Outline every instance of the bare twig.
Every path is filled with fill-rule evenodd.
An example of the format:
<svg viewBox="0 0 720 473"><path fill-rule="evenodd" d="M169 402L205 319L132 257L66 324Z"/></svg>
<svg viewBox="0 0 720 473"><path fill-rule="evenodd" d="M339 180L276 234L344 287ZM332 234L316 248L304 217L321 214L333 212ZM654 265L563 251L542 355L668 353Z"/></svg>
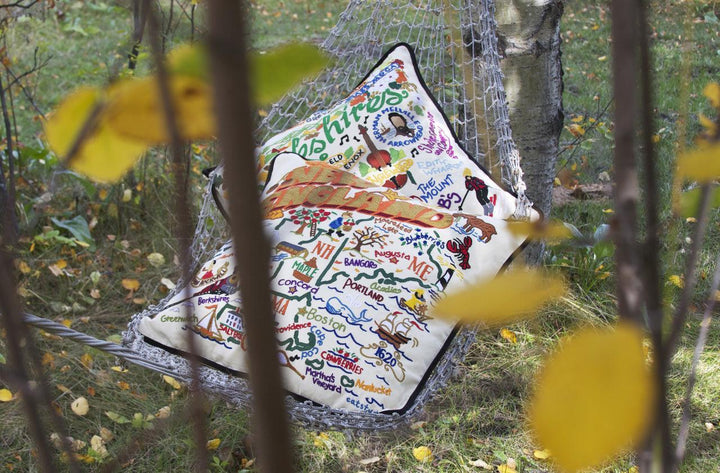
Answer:
<svg viewBox="0 0 720 473"><path fill-rule="evenodd" d="M35 4L39 2L39 0L33 0L28 4L23 4L23 0L19 0L17 1L12 3L0 5L0 8L17 8L28 9L35 5Z"/></svg>
<svg viewBox="0 0 720 473"><path fill-rule="evenodd" d="M6 144L5 153L7 157L8 167L8 176L5 182L4 181L6 194L4 197L4 210L5 215L3 225L5 232L5 243L13 247L17 241L18 224L15 207L16 198L15 181L15 168L14 143L9 113L4 89L2 83L2 78L0 75L0 104L2 109L3 123L5 128Z"/></svg>
<svg viewBox="0 0 720 473"><path fill-rule="evenodd" d="M273 331L274 313L271 306L269 271L270 248L262 229L262 212L259 200L254 155L253 131L245 40L246 32L241 2L231 0L211 0L208 4L209 25L208 40L214 100L219 130L219 148L225 164L226 178L236 185L230 186L230 221L233 238L248 338L249 380L253 395L253 424L256 434L258 463L264 472L293 472L292 452L277 355L277 343Z"/></svg>
<svg viewBox="0 0 720 473"><path fill-rule="evenodd" d="M192 235L190 211L186 181L186 167L184 161L183 143L176 119L170 86L170 77L163 61L160 24L149 0L144 0L148 18L151 48L154 58L165 122L170 139L170 153L172 157L175 189L176 212L178 220L178 239L183 276L183 281L188 282L192 277L190 246ZM205 472L209 463L206 446L206 420L203 408L200 373L200 363L193 331L188 326L186 342L190 353L189 360L191 371L191 400L190 405L196 448L196 468L198 472ZM188 325L191 325L191 313L183 306L184 315Z"/></svg>
<svg viewBox="0 0 720 473"><path fill-rule="evenodd" d="M678 436L677 444L675 454L675 470L677 470L684 458L689 435L691 412L691 399L696 379L696 375L700 357L704 349L706 343L719 288L720 288L720 256L718 256L714 275L702 321L700 327L700 332L696 342L692 364L683 404L683 414Z"/></svg>
<svg viewBox="0 0 720 473"><path fill-rule="evenodd" d="M644 0L638 0L638 12L640 56L641 109L645 190L645 200L646 232L643 257L645 299L649 329L655 354L654 373L658 390L655 416L661 450L663 469L670 469L672 464L672 442L670 436L670 422L667 405L667 381L668 361L664 354L663 331L663 321L664 313L662 303L659 227L659 186L657 180L656 160L657 156L652 138L654 133L652 114L653 110L651 55L649 45L649 33L647 28L646 7Z"/></svg>
<svg viewBox="0 0 720 473"><path fill-rule="evenodd" d="M7 335L6 340L8 348L8 367L3 370L2 377L12 382L14 387L22 393L23 405L30 430L30 435L37 448L41 471L54 471L48 440L40 415L42 406L48 411L54 428L61 435L61 447L68 459L71 471L76 473L80 471L69 441L64 421L52 406L47 383L43 375L41 362L31 333L23 322L14 278L12 274L13 258L0 241L0 319ZM32 367L39 376L33 387L28 376L27 366Z"/></svg>
<svg viewBox="0 0 720 473"><path fill-rule="evenodd" d="M683 277L684 285L673 315L672 327L665 343L664 352L667 362L669 363L677 348L678 343L687 319L689 306L697 283L697 276L696 272L699 254L705 234L709 218L710 205L712 194L712 187L708 184L704 184L701 189L700 205L696 219L695 228L691 242L691 246L688 253Z"/></svg>

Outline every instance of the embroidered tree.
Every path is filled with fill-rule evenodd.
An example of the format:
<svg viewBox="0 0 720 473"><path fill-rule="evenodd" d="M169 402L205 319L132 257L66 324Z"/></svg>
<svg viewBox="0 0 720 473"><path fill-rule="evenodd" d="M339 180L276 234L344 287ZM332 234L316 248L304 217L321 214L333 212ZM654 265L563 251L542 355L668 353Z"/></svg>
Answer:
<svg viewBox="0 0 720 473"><path fill-rule="evenodd" d="M359 229L353 232L353 236L355 245L351 250L360 252L362 247L367 246L373 247L377 245L382 249L386 244L385 239L387 235L380 234L379 232L368 227L364 229Z"/></svg>
<svg viewBox="0 0 720 473"><path fill-rule="evenodd" d="M301 226L296 230L296 234L302 235L308 224L311 224L310 237L313 237L316 233L317 227L317 223L324 221L328 218L329 212L319 209L310 209L305 208L297 210L289 210L294 223Z"/></svg>

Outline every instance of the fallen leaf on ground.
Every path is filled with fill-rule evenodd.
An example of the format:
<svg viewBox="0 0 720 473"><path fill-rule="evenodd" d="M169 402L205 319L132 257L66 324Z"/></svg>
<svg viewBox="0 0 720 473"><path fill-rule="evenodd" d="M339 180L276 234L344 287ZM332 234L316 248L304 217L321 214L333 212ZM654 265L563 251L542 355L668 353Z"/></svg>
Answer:
<svg viewBox="0 0 720 473"><path fill-rule="evenodd" d="M501 337L506 340L513 344L517 344L517 338L516 334L512 331L508 329L504 328L500 332Z"/></svg>
<svg viewBox="0 0 720 473"><path fill-rule="evenodd" d="M535 458L543 460L548 458L552 455L550 455L550 451L546 449L542 449L544 450L534 450L533 455Z"/></svg>
<svg viewBox="0 0 720 473"><path fill-rule="evenodd" d="M414 448L412 453L416 460L420 462L424 462L432 460L432 454L431 449L426 446L421 446Z"/></svg>
<svg viewBox="0 0 720 473"><path fill-rule="evenodd" d="M87 399L84 397L80 397L76 399L71 403L71 409L76 415L80 416L84 416L88 413L89 409L89 405Z"/></svg>
<svg viewBox="0 0 720 473"><path fill-rule="evenodd" d="M182 388L182 385L175 379L174 378L167 375L163 375L163 379L164 381L175 389L178 390Z"/></svg>
<svg viewBox="0 0 720 473"><path fill-rule="evenodd" d="M7 389L0 389L0 402L8 402L12 400L13 399L13 395L11 391Z"/></svg>
<svg viewBox="0 0 720 473"><path fill-rule="evenodd" d="M122 279L121 283L123 288L124 288L129 291L134 291L138 290L140 285L138 280L136 279Z"/></svg>
<svg viewBox="0 0 720 473"><path fill-rule="evenodd" d="M488 470L492 470L492 466L490 465L486 462L481 459L477 459L479 460L470 461L469 464L471 466L481 468Z"/></svg>

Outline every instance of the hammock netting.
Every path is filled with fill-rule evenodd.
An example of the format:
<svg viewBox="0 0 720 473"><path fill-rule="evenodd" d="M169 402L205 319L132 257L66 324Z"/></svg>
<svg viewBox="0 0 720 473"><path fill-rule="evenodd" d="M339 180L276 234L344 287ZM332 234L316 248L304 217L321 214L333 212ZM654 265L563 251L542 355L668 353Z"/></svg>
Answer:
<svg viewBox="0 0 720 473"><path fill-rule="evenodd" d="M512 139L498 55L494 5L491 0L403 1L352 0L321 46L335 59L334 66L273 105L255 133L259 143L294 125L312 113L323 110L350 92L385 51L398 42L410 43L415 50L420 70L429 88L449 118L463 147L519 197L516 218L528 216L531 204L526 197L517 150ZM473 329L464 329L457 334L421 389L417 393L412 406L400 414L349 412L287 397L287 409L292 420L308 427L321 428L375 430L393 428L414 418L434 394L446 384L474 341ZM187 383L191 380L189 363L185 358L147 343L137 329L143 316L156 313L184 286L181 280L173 292L161 303L133 316L124 337L123 347L81 334L54 322L26 314L26 320L45 329L109 352L134 363L174 377ZM194 263L198 264L209 259L231 235L212 198L209 185L203 200L191 249ZM201 366L201 383L207 392L246 409L251 403L251 393L245 379L208 366Z"/></svg>

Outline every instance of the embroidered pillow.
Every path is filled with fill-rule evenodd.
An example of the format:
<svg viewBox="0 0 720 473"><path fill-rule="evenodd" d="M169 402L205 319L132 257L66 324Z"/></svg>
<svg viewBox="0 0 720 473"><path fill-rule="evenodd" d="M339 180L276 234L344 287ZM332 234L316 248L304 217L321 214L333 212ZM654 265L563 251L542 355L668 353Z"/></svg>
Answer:
<svg viewBox="0 0 720 473"><path fill-rule="evenodd" d="M265 231L274 249L271 265L271 279L279 357L286 389L296 395L330 407L349 411L390 412L406 410L455 333L455 324L430 317L430 307L448 291L496 274L522 244L524 240L508 231L506 220L431 206L323 162L307 162L300 156L286 153L277 157L271 166L262 201L266 212ZM159 345L186 352L186 339L182 308L189 309L200 355L210 362L241 374L247 371L246 344L241 300L238 291L232 245L228 243L200 270L185 291L172 298L165 308L141 321L140 332Z"/></svg>
<svg viewBox="0 0 720 473"><path fill-rule="evenodd" d="M449 210L506 219L513 215L517 204L514 196L500 187L461 147L447 118L428 89L419 72L412 48L402 42L389 50L350 95L325 111L315 113L297 125L271 138L257 150L259 167L263 168L280 153L291 152L313 161L321 161L420 202ZM221 211L226 214L227 203L221 168L216 174L215 196ZM533 211L532 220L540 217Z"/></svg>

